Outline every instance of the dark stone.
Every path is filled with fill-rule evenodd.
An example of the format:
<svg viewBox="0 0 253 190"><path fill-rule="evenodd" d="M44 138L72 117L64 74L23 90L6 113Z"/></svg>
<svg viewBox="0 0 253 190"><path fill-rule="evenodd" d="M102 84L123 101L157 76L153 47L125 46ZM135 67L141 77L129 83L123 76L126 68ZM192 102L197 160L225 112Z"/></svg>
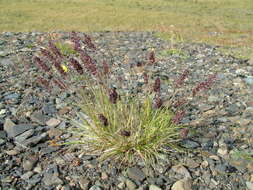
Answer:
<svg viewBox="0 0 253 190"><path fill-rule="evenodd" d="M22 133L30 129L33 129L35 126L31 124L17 124L19 125L10 126L5 128L6 133L7 131L8 137L14 137L21 134Z"/></svg>
<svg viewBox="0 0 253 190"><path fill-rule="evenodd" d="M136 167L131 167L133 168L129 168L127 171L128 177L136 181L143 181L145 178L146 177L142 170Z"/></svg>
<svg viewBox="0 0 253 190"><path fill-rule="evenodd" d="M0 138L5 139L6 139L7 135L8 134L4 131L0 131Z"/></svg>
<svg viewBox="0 0 253 190"><path fill-rule="evenodd" d="M10 94L4 97L4 100L17 99L21 98L20 97L20 94L16 93L11 93L13 94Z"/></svg>
<svg viewBox="0 0 253 190"><path fill-rule="evenodd" d="M200 144L197 142L190 140L186 139L182 141L182 146L186 148L196 148L200 147Z"/></svg>

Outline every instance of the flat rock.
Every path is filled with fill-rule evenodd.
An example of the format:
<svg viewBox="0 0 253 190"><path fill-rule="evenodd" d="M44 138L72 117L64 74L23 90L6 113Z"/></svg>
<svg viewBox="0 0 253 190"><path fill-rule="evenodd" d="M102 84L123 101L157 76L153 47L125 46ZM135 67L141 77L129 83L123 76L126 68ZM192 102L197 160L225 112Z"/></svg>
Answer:
<svg viewBox="0 0 253 190"><path fill-rule="evenodd" d="M82 190L88 190L91 183L90 180L86 179L88 178L82 177L79 181L79 185Z"/></svg>
<svg viewBox="0 0 253 190"><path fill-rule="evenodd" d="M33 135L34 133L34 129L30 129L21 134L15 137L14 140L20 143L22 142Z"/></svg>
<svg viewBox="0 0 253 190"><path fill-rule="evenodd" d="M157 186L152 184L152 185L149 186L149 190L163 190L161 188Z"/></svg>
<svg viewBox="0 0 253 190"><path fill-rule="evenodd" d="M100 186L96 185L92 186L89 190L102 190L102 188Z"/></svg>
<svg viewBox="0 0 253 190"><path fill-rule="evenodd" d="M57 176L53 174L45 173L43 178L42 180L46 186L53 186L61 184L63 184L63 181Z"/></svg>
<svg viewBox="0 0 253 190"><path fill-rule="evenodd" d="M21 179L26 180L30 178L34 173L31 171L29 171L25 173L21 176Z"/></svg>
<svg viewBox="0 0 253 190"><path fill-rule="evenodd" d="M127 185L128 190L134 190L138 187L137 186L134 182L129 179L126 179L125 181L126 187Z"/></svg>
<svg viewBox="0 0 253 190"><path fill-rule="evenodd" d="M31 120L41 125L45 125L46 123L50 118L42 113L41 111L35 111L37 112L33 112L30 117Z"/></svg>
<svg viewBox="0 0 253 190"><path fill-rule="evenodd" d="M46 123L47 126L51 127L55 127L59 125L61 121L60 120L55 118L50 118L52 119L49 119Z"/></svg>
<svg viewBox="0 0 253 190"><path fill-rule="evenodd" d="M187 167L183 167L185 166L179 164L179 165L172 166L172 168L171 168L174 172L179 174L183 176L185 178L192 178L190 173L189 172L186 168Z"/></svg>
<svg viewBox="0 0 253 190"><path fill-rule="evenodd" d="M10 120L8 118L4 125L4 129L6 132L8 136L12 138L17 136L30 129L33 129L34 127L34 125L30 124L20 124L16 125Z"/></svg>
<svg viewBox="0 0 253 190"><path fill-rule="evenodd" d="M145 178L146 177L142 170L136 167L131 167L133 168L129 168L127 171L128 177L134 180L139 181L143 181Z"/></svg>
<svg viewBox="0 0 253 190"><path fill-rule="evenodd" d="M33 156L29 156L29 158L23 160L22 166L24 170L29 171L33 169L33 168L37 162L38 161L38 157L34 155Z"/></svg>
<svg viewBox="0 0 253 190"><path fill-rule="evenodd" d="M171 189L172 190L192 190L191 185L191 180L187 179L182 179L174 183Z"/></svg>
<svg viewBox="0 0 253 190"><path fill-rule="evenodd" d="M22 142L24 146L33 146L42 141L43 141L47 139L47 133L45 133L47 132L43 133L37 136L34 136Z"/></svg>
<svg viewBox="0 0 253 190"><path fill-rule="evenodd" d="M248 189L249 190L253 190L253 183L252 182L248 182L247 180L246 185Z"/></svg>

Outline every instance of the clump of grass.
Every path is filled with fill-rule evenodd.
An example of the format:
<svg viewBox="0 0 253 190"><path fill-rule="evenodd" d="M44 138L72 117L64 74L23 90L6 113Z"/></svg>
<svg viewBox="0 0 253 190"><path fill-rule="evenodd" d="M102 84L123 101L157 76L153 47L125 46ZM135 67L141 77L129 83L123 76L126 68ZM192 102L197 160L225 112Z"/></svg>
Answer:
<svg viewBox="0 0 253 190"><path fill-rule="evenodd" d="M130 94L121 89L124 76L118 76L116 81L112 79L113 70L105 60L101 64L91 56L90 52L96 52L97 48L88 35L81 36L74 32L70 34L73 47L77 54L65 56L58 48L53 41L49 41L49 47L41 50L40 57L36 56L34 59L40 69L45 73L44 77L39 78L39 81L49 89L56 85L63 90L72 88L69 77L73 79L78 75L78 82L82 85L75 89L77 93L76 101L74 105L81 109L78 113L79 120L73 120L71 131L76 140L70 141L63 144L82 144L87 152L100 155L101 160L112 159L124 163L133 163L140 159L149 164L154 164L159 158L161 153L177 150L180 141L187 137L189 130L180 123L185 114L183 107L188 101L184 99L176 99L177 95L184 87L184 81L189 77L189 71L185 70L174 82L175 91L168 97L163 97L161 91L162 80L157 76L152 82L152 67L156 65L158 61L155 56L155 52L151 51L144 62L137 64L137 67L142 70L141 76L144 82L145 93L141 95L137 94ZM213 83L215 79L215 75L211 75L207 80L197 85L192 91L192 96L196 98L196 94L203 90L208 89ZM62 67L62 63L68 62L67 66ZM58 76L53 70L58 71Z"/></svg>

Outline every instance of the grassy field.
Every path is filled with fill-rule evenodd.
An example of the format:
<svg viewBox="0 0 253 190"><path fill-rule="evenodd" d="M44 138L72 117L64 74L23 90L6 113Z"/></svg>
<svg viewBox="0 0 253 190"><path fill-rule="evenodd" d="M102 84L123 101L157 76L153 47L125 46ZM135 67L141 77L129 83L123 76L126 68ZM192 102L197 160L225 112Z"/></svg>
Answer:
<svg viewBox="0 0 253 190"><path fill-rule="evenodd" d="M7 31L49 31L62 30L69 31L73 30L82 31L147 31L158 31L160 36L171 39L172 35L176 41L179 38L186 41L203 42L225 46L224 50L228 47L235 49L226 49L229 51L234 50L238 56L245 57L253 57L252 49L253 45L253 0L0 0L0 32Z"/></svg>

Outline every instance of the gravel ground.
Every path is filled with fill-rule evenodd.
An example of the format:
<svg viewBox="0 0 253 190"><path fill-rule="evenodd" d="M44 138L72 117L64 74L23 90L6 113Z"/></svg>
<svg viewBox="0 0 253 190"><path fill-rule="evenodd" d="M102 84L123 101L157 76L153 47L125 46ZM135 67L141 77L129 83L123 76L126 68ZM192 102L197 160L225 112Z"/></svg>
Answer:
<svg viewBox="0 0 253 190"><path fill-rule="evenodd" d="M0 34L0 161L0 190L29 189L54 189L65 190L74 189L91 190L110 189L169 190L253 190L253 63L247 60L236 59L232 56L226 56L217 51L216 47L203 44L174 44L173 47L178 51L167 51L173 46L169 43L157 38L150 32L114 32L94 33L90 34L105 57L113 56L113 63L121 67L115 72L129 74L129 67L134 66L140 60L145 60L148 50L154 48L158 61L154 69L154 74L162 78L163 84L169 79L177 77L186 67L190 70L190 76L186 88L190 89L195 86L197 82L202 81L210 74L217 73L218 77L214 87L206 93L206 97L192 102L187 114L182 123L191 127L191 132L188 138L182 142L182 146L188 149L187 153L173 153L164 156L154 168L147 167L141 161L130 167L119 167L111 162L99 163L96 156L85 154L81 147L74 148L51 146L53 138L69 139L70 135L65 130L71 125L62 118L67 115L74 115L74 111L68 104L66 100L74 94L63 92L57 92L50 94L36 83L35 78L40 72L30 64L32 55L38 50L38 39L44 39L45 33L11 33L7 32ZM168 85L162 85L162 94L170 93L171 89ZM67 39L67 33L57 32L61 38ZM138 86L139 80L134 80L133 86ZM124 62L128 56L128 63ZM110 49L110 54L105 53Z"/></svg>

